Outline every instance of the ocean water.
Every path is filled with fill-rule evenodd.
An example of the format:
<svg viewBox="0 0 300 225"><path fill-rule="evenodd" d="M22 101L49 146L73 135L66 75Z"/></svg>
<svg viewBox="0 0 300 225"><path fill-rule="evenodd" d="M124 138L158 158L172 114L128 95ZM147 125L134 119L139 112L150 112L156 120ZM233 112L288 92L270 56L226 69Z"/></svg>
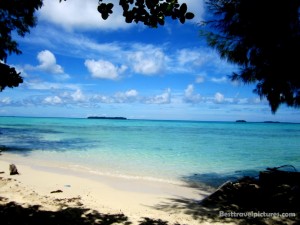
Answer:
<svg viewBox="0 0 300 225"><path fill-rule="evenodd" d="M63 165L67 168L79 169L95 175L120 176L135 179L154 179L169 182L182 181L204 183L215 186L228 179L234 179L243 175L257 175L258 171L270 167L274 167L289 164L300 170L300 124L276 123L250 123L216 122L176 121L132 120L105 120L62 118L37 118L15 117L0 117L0 145L4 147L7 152L24 157L24 161L34 159L51 162L55 164Z"/></svg>

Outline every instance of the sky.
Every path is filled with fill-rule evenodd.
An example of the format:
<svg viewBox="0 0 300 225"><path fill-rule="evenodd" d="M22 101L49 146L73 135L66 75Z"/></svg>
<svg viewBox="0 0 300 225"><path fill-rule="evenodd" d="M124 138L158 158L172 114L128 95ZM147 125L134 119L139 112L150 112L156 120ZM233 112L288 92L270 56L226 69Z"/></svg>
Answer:
<svg viewBox="0 0 300 225"><path fill-rule="evenodd" d="M131 119L155 119L217 121L233 121L242 119L249 121L261 121L300 122L300 110L281 106L276 114L272 114L267 101L253 93L254 85L246 85L232 81L227 77L239 69L220 57L217 52L206 44L205 39L199 35L200 24L207 14L202 0L187 0L188 9L196 15L194 19L184 24L168 19L165 25L157 28L149 28L141 24L126 24L117 0L112 0L114 4L113 13L107 20L103 21L97 10L98 0L69 0L59 3L59 0L44 0L44 6L37 12L38 24L24 37L14 36L22 51L22 55L9 55L7 62L10 66L14 66L24 79L23 84L16 88L11 89L7 88L0 94L0 116L83 117L92 116L122 116Z"/></svg>

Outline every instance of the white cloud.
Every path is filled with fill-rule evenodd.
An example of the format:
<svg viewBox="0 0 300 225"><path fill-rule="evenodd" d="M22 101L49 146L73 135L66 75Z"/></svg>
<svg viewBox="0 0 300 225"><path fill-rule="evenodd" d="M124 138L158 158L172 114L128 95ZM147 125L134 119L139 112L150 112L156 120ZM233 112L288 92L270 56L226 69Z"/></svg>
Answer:
<svg viewBox="0 0 300 225"><path fill-rule="evenodd" d="M215 83L226 83L227 81L227 77L225 76L218 78L215 77L211 78L211 81Z"/></svg>
<svg viewBox="0 0 300 225"><path fill-rule="evenodd" d="M165 92L159 95L157 95L146 100L145 103L152 104L167 104L171 102L171 90L169 87Z"/></svg>
<svg viewBox="0 0 300 225"><path fill-rule="evenodd" d="M155 46L150 45L146 46L136 45L132 51L128 56L129 62L132 65L134 72L145 75L152 75L161 73L164 69L167 61L168 60L162 49L154 47Z"/></svg>
<svg viewBox="0 0 300 225"><path fill-rule="evenodd" d="M56 59L53 53L48 50L45 50L38 53L37 58L40 63L36 68L37 69L55 74L59 74L64 73L63 69L60 65L56 64Z"/></svg>
<svg viewBox="0 0 300 225"><path fill-rule="evenodd" d="M24 86L29 89L34 90L54 90L65 89L74 90L78 89L78 85L74 84L56 83L48 82L38 79L30 79L32 80L26 79L24 82Z"/></svg>
<svg viewBox="0 0 300 225"><path fill-rule="evenodd" d="M199 50L187 49L182 49L178 51L177 57L178 63L182 66L184 66L188 64L195 65L201 65L207 61L206 57L203 57L203 56Z"/></svg>
<svg viewBox="0 0 300 225"><path fill-rule="evenodd" d="M194 86L192 84L188 85L188 86L185 90L185 96L191 96L193 94L194 90Z"/></svg>
<svg viewBox="0 0 300 225"><path fill-rule="evenodd" d="M61 98L57 96L49 96L47 97L43 100L44 105L45 104L54 105L62 104L63 102Z"/></svg>
<svg viewBox="0 0 300 225"><path fill-rule="evenodd" d="M126 96L129 97L135 97L139 94L138 93L136 90L132 89L126 92L125 93Z"/></svg>
<svg viewBox="0 0 300 225"><path fill-rule="evenodd" d="M50 51L48 50L42 50L44 51L40 51L37 55L37 60L39 61L39 65L35 66L30 65L26 65L22 68L17 67L19 71L22 72L22 76L24 73L26 78L30 76L25 73L26 70L33 71L42 71L48 73L57 75L54 78L58 80L65 80L70 78L70 76L68 74L64 73L64 70L62 66L58 64L57 64L55 55Z"/></svg>
<svg viewBox="0 0 300 225"><path fill-rule="evenodd" d="M70 31L76 29L83 30L104 29L115 30L121 28L127 28L131 26L125 23L125 19L122 15L121 7L119 5L117 0L111 0L114 4L113 12L107 20L103 20L100 14L97 9L98 5L98 0L73 0L63 1L59 4L59 0L43 0L44 5L40 11L39 9L39 19L42 20L47 21L62 27L65 29Z"/></svg>
<svg viewBox="0 0 300 225"><path fill-rule="evenodd" d="M104 103L108 104L110 103L114 103L114 100L109 96L102 95L96 94L97 95L93 95L90 100L94 103L96 104L99 103Z"/></svg>
<svg viewBox="0 0 300 225"><path fill-rule="evenodd" d="M114 102L121 103L129 102L133 102L137 100L138 94L138 92L136 90L132 89L130 90L129 90L125 92L117 92L114 96Z"/></svg>
<svg viewBox="0 0 300 225"><path fill-rule="evenodd" d="M194 85L190 84L191 85L188 85L184 92L184 101L190 103L200 103L198 102L202 101L202 99L200 95L201 94L194 94Z"/></svg>
<svg viewBox="0 0 300 225"><path fill-rule="evenodd" d="M217 92L214 97L214 101L217 103L221 103L224 102L225 99L223 94L222 94L218 92Z"/></svg>
<svg viewBox="0 0 300 225"><path fill-rule="evenodd" d="M197 74L200 68L205 73L213 74L214 73L229 74L233 71L233 67L226 63L226 60L221 60L217 52L209 48L188 48L180 49L177 51L165 43L158 45L147 44L135 42L119 42L114 39L110 42L99 42L99 40L84 35L79 33L70 33L62 31L58 29L45 28L46 31L38 27L37 26L38 33L35 33L36 36L29 39L24 38L27 43L34 44L39 43L39 38L50 40L50 45L46 45L50 49L54 49L64 55L86 59L100 59L109 60L112 64L117 65L126 64L132 73L132 74L137 73L143 75L149 75L183 73L183 72ZM64 39L60 37L64 35Z"/></svg>
<svg viewBox="0 0 300 225"><path fill-rule="evenodd" d="M135 102L138 100L139 92L134 89L129 90L124 92L118 92L111 96L109 96L98 94L94 95L89 98L89 101L96 104L99 103L111 104L118 103L130 103Z"/></svg>
<svg viewBox="0 0 300 225"><path fill-rule="evenodd" d="M85 97L80 89L78 89L73 93L72 92L71 96L73 100L73 101L78 102L82 102L86 100L86 97Z"/></svg>
<svg viewBox="0 0 300 225"><path fill-rule="evenodd" d="M42 102L44 104L53 105L57 105L64 104L62 105L73 104L89 103L89 98L84 95L80 89L78 89L74 91L76 92L67 91L61 92L61 93L54 96L49 96L43 99Z"/></svg>
<svg viewBox="0 0 300 225"><path fill-rule="evenodd" d="M12 102L10 97L3 97L5 98L1 98L0 101L0 105L8 105Z"/></svg>
<svg viewBox="0 0 300 225"><path fill-rule="evenodd" d="M193 72L197 69L198 72L201 68L203 72L206 71L210 73L230 74L236 70L236 66L231 65L225 60L220 58L219 54L214 50L210 48L206 47L200 48L185 48L178 50L174 56L175 62L173 66L173 70L180 71Z"/></svg>
<svg viewBox="0 0 300 225"><path fill-rule="evenodd" d="M127 68L125 65L123 65L119 68L108 61L102 60L94 61L96 60L86 60L85 63L84 63L88 70L94 78L106 79L115 80L119 78L119 74L124 72Z"/></svg>

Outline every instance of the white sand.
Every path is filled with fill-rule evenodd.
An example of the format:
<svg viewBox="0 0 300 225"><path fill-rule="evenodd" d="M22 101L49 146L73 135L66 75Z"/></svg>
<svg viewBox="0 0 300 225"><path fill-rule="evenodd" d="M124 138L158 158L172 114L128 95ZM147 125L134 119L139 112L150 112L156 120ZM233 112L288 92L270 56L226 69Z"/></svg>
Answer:
<svg viewBox="0 0 300 225"><path fill-rule="evenodd" d="M21 157L16 155L4 153L0 158L0 171L6 172L0 175L0 195L6 202L13 201L25 205L32 205L37 204L48 210L57 210L67 206L72 206L88 208L96 210L102 213L124 213L133 224L138 224L142 217L146 217L168 221L172 224L176 223L185 224L210 224L208 221L204 222L192 214L194 209L189 209L186 202L196 202L202 199L209 193L183 185L137 179L131 179L116 177L87 174L81 171L75 171L64 169L55 169L55 165L48 165L46 167L44 162L42 166L30 161L30 157ZM15 163L21 175L9 176L9 163ZM60 189L62 193L49 193ZM13 180L8 181L9 177ZM182 200L181 202L175 200Z"/></svg>

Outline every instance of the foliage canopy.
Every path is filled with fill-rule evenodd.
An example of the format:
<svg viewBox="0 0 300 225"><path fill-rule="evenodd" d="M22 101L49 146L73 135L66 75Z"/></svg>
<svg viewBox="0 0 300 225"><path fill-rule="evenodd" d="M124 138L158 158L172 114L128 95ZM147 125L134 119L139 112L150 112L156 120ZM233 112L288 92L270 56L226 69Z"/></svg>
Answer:
<svg viewBox="0 0 300 225"><path fill-rule="evenodd" d="M18 35L23 36L30 31L30 28L36 25L36 18L33 13L42 6L42 0L32 0L28 1L16 0L1 0L0 3L0 73L0 91L4 90L6 86L7 87L17 87L23 80L19 73L16 72L15 68L8 66L10 65L5 64L7 59L8 55L13 53L17 54L21 54L21 50L19 49L16 41L12 39L12 32L16 31Z"/></svg>
<svg viewBox="0 0 300 225"><path fill-rule="evenodd" d="M300 0L207 0L208 11L213 15L211 19L204 22L206 31L202 30L202 34L206 36L208 44L219 52L220 56L239 66L239 72L233 74L230 79L240 81L243 83L253 83L257 85L254 90L261 98L266 97L269 102L273 114L282 103L292 107L300 107L300 70L299 63L300 41Z"/></svg>
<svg viewBox="0 0 300 225"><path fill-rule="evenodd" d="M125 17L125 21L128 23L136 22L136 23L140 22L144 23L144 25L152 27L157 27L159 23L159 25L164 25L165 21L165 17L170 17L174 20L178 18L181 23L185 23L186 19L192 19L194 16L194 14L190 12L187 12L187 7L186 2L180 5L177 0L120 0L119 3L123 10L123 16ZM112 12L113 5L112 3L103 3L103 0L99 0L98 10L105 21Z"/></svg>

